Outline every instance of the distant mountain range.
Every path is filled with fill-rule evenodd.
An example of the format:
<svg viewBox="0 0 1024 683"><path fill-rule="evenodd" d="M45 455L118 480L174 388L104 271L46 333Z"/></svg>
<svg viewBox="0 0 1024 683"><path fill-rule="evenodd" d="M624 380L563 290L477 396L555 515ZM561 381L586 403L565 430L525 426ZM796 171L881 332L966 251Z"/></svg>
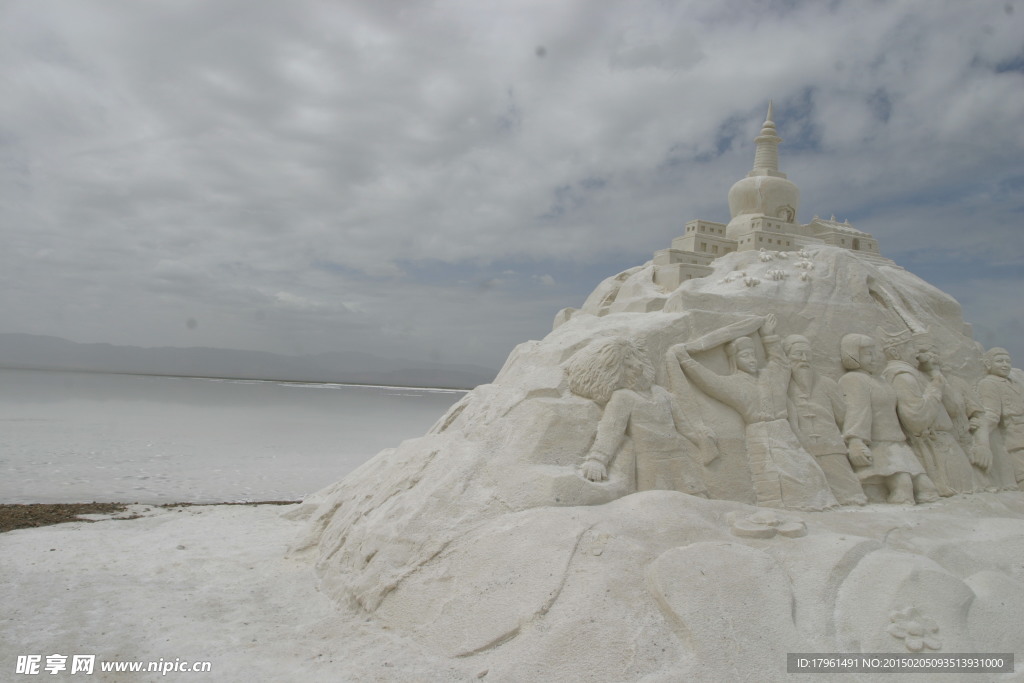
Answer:
<svg viewBox="0 0 1024 683"><path fill-rule="evenodd" d="M468 364L450 364L382 358L371 354L349 351L299 356L290 356L266 352L197 347L182 348L170 347L147 348L106 344L82 344L51 336L9 333L0 335L0 368L69 370L96 372L314 382L322 382L467 389L493 381L496 370Z"/></svg>

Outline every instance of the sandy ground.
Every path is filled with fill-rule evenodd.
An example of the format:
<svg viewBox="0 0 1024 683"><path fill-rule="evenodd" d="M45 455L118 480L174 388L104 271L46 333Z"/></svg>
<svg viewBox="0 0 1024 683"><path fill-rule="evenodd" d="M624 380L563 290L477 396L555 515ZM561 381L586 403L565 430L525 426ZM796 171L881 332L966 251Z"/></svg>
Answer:
<svg viewBox="0 0 1024 683"><path fill-rule="evenodd" d="M288 557L288 545L300 537L302 522L287 518L297 504L163 506L129 505L119 511L86 515L90 520L0 532L0 681L60 680L73 681L357 681L406 682L485 681L510 669L501 652L464 659L445 659L362 613L334 603L318 591L311 559ZM923 541L934 538L951 513L969 527L972 520L995 516L1009 521L1024 516L1024 497L1019 492L955 497L930 506L849 508L820 514L815 523L859 533L873 526L917 532ZM104 662L168 665L210 662L210 672L102 672ZM93 676L70 672L72 655L96 655ZM41 656L38 675L18 675L18 658L30 655ZM45 669L48 655L65 656L68 669L51 676ZM1012 560L1008 572L1019 574L1021 558L995 548ZM927 677L886 674L885 680L922 680ZM1019 673L991 680L1024 680Z"/></svg>
<svg viewBox="0 0 1024 683"><path fill-rule="evenodd" d="M205 681L471 681L486 677L478 661L457 669L407 640L372 623L358 613L336 605L319 593L311 562L286 557L287 545L298 536L300 524L281 515L295 506L270 505L159 507L132 504L116 515L134 519L111 519L109 514L92 516L101 521L68 523L0 533L0 680ZM101 673L101 662L211 663L211 672ZM70 673L72 654L96 654L94 674ZM16 674L19 655L41 655L40 672L36 676ZM66 655L67 670L51 675L45 668L48 654Z"/></svg>

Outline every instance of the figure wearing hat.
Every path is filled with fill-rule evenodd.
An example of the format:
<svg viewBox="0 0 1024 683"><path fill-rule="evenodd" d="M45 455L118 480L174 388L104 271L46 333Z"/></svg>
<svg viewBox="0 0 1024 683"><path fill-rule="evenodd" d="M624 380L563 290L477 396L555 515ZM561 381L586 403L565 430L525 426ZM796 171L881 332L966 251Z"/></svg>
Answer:
<svg viewBox="0 0 1024 683"><path fill-rule="evenodd" d="M790 422L804 449L813 456L823 471L834 495L841 504L865 505L867 501L860 482L849 461L848 450L841 432L841 426L845 417L846 405L837 382L817 372L811 362L812 352L809 340L802 335L792 334L783 339L782 346L791 364L792 375L788 390Z"/></svg>
<svg viewBox="0 0 1024 683"><path fill-rule="evenodd" d="M932 345L926 332L911 333L906 330L896 334L880 331L884 349L889 361L881 376L895 388L897 399L897 413L909 444L941 496L972 492L975 488L973 471L969 459L956 438L955 427L942 399L949 386L940 370Z"/></svg>

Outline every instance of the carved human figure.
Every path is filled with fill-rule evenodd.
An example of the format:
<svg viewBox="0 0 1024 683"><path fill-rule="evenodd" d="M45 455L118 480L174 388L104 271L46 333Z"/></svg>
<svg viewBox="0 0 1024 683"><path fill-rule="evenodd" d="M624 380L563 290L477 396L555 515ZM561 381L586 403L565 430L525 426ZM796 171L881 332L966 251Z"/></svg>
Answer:
<svg viewBox="0 0 1024 683"><path fill-rule="evenodd" d="M943 403L954 425L954 432L961 447L968 456L972 467L976 491L987 490L993 493L999 489L992 482L989 472L991 460L986 437L984 449L979 445L982 438L979 434L979 429L985 425L985 411L973 388L964 379L941 368L947 381L943 394Z"/></svg>
<svg viewBox="0 0 1024 683"><path fill-rule="evenodd" d="M956 437L954 424L943 401L943 393L952 390L939 368L934 348L926 336L904 332L897 335L887 335L884 352L890 358L882 375L895 389L897 397L897 413L909 444L941 496L975 491L973 471L967 455L961 447Z"/></svg>
<svg viewBox="0 0 1024 683"><path fill-rule="evenodd" d="M867 501L858 477L854 472L848 457L848 450L840 430L845 414L846 406L837 382L818 373L811 364L812 354L809 340L801 335L789 335L781 343L791 365L791 378L788 390L788 410L790 422L804 449L813 456L822 470L834 495L840 504L864 505Z"/></svg>
<svg viewBox="0 0 1024 683"><path fill-rule="evenodd" d="M847 371L838 381L848 408L843 427L843 435L849 449L849 457L863 485L880 485L886 490L888 503L909 504L934 501L939 498L934 485L908 445L897 414L897 394L891 385L880 377L886 360L874 338L861 334L847 334L841 339L840 353L843 366Z"/></svg>
<svg viewBox="0 0 1024 683"><path fill-rule="evenodd" d="M963 450L970 455L974 444L974 433L983 420L984 409L972 387L962 378L954 374L950 374L945 367L939 366L947 380L947 387L943 394L943 402L954 425L954 431Z"/></svg>
<svg viewBox="0 0 1024 683"><path fill-rule="evenodd" d="M736 410L744 418L747 453L757 504L761 506L819 510L836 506L837 502L821 469L814 459L800 444L789 423L787 390L790 378L790 365L780 346L779 337L775 335L776 320L773 314L764 319L760 330L769 361L764 368L759 368L753 339L745 336L728 341L724 348L734 370L731 375L719 375L692 358L685 344L677 344L670 349L688 380L709 395Z"/></svg>
<svg viewBox="0 0 1024 683"><path fill-rule="evenodd" d="M604 481L608 476L608 468L620 453L628 436L635 456L635 481L637 490L666 489L707 497L700 459L705 465L718 455L710 431L695 429L667 390L653 383L655 372L642 345L624 337L611 337L597 342L577 353L567 367L570 391L604 405L595 440L581 468L581 475L591 481Z"/></svg>
<svg viewBox="0 0 1024 683"><path fill-rule="evenodd" d="M983 357L988 374L978 382L977 393L984 409L983 426L977 430L979 457L991 463L989 470L991 479L997 487L1005 489L1024 487L1024 386L1011 378L1012 364L1008 350L999 347L988 350ZM991 439L992 433L998 433L1000 439Z"/></svg>

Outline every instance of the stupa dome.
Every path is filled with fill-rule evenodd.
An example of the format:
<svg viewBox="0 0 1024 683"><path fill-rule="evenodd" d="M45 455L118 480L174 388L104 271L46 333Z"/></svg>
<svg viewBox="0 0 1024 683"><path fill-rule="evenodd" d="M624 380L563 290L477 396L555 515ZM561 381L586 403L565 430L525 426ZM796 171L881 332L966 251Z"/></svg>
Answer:
<svg viewBox="0 0 1024 683"><path fill-rule="evenodd" d="M728 199L731 218L747 214L761 214L794 222L799 205L800 192L798 187L786 178L767 175L745 177L733 185L728 194Z"/></svg>

